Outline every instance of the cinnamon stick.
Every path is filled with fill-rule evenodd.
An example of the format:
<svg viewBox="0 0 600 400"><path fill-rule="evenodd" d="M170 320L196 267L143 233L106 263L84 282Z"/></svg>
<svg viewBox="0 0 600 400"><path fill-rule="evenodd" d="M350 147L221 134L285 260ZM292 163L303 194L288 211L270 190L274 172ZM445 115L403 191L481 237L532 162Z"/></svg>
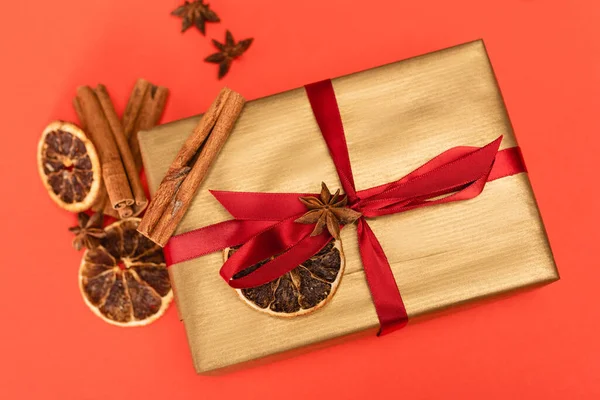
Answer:
<svg viewBox="0 0 600 400"><path fill-rule="evenodd" d="M95 212L102 212L106 215L110 216L114 218L119 218L118 212L112 208L108 200L108 196L104 182L101 182L99 189L99 193L96 202L92 205L91 209ZM79 103L77 97L73 99L73 106L78 117L80 126L84 132L88 130L83 116L83 112Z"/></svg>
<svg viewBox="0 0 600 400"><path fill-rule="evenodd" d="M79 124L84 133L87 129L83 115L83 110L82 112L81 106L77 98L73 98L73 106L77 116L79 120Z"/></svg>
<svg viewBox="0 0 600 400"><path fill-rule="evenodd" d="M139 232L161 246L165 245L174 232L177 226L183 217L200 185L204 179L210 166L215 160L230 134L243 108L245 101L241 95L225 87L213 102L179 152L160 185L149 207L138 228Z"/></svg>
<svg viewBox="0 0 600 400"><path fill-rule="evenodd" d="M129 184L128 178L123 165L118 147L117 146L110 126L96 93L89 86L82 86L77 89L77 101L81 109L82 116L87 128L87 132L95 146L101 162L102 168L102 176L112 207L117 210L122 209L127 215L127 209L135 203ZM123 217L122 213L119 214Z"/></svg>
<svg viewBox="0 0 600 400"><path fill-rule="evenodd" d="M125 137L129 140L134 130L136 122L143 104L146 92L150 86L149 82L140 78L136 82L131 94L122 118L122 124L124 131Z"/></svg>
<svg viewBox="0 0 600 400"><path fill-rule="evenodd" d="M165 107L169 92L167 88L160 86L156 86L140 79L136 84L128 105L130 108L126 122L124 116L125 130L125 134L128 138L134 161L138 171L142 169L142 160L137 133L143 130L147 130L157 125L163 113ZM135 114L135 108L138 103L139 94L142 92L144 87L146 87L140 104L140 108L134 121L132 119Z"/></svg>
<svg viewBox="0 0 600 400"><path fill-rule="evenodd" d="M121 124L105 86L100 84L96 87L95 92L99 100L110 127L121 157L134 200L133 215L139 215L146 207L148 203L135 163ZM120 216L123 213L119 212Z"/></svg>
<svg viewBox="0 0 600 400"><path fill-rule="evenodd" d="M101 182L99 189L99 191L96 202L92 205L91 209L95 212L104 210L106 202L107 196L105 185ZM81 107L77 98L75 97L72 102L74 110L75 110L77 117L79 121L79 125L84 132L87 130Z"/></svg>

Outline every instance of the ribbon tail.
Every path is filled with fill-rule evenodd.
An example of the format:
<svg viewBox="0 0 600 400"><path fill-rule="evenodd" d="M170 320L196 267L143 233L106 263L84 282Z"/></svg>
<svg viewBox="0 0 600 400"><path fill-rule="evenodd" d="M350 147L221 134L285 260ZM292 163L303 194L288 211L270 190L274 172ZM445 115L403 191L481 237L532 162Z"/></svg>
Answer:
<svg viewBox="0 0 600 400"><path fill-rule="evenodd" d="M230 220L178 235L170 240L164 248L165 257L168 265L172 265L205 255L225 248L242 244L254 236L275 224L273 221L246 221Z"/></svg>
<svg viewBox="0 0 600 400"><path fill-rule="evenodd" d="M380 323L380 330L378 335L384 335L395 331L405 326L408 321L407 313L389 263L387 258L380 244L375 235L364 218L358 220L358 236L360 253L366 277Z"/></svg>

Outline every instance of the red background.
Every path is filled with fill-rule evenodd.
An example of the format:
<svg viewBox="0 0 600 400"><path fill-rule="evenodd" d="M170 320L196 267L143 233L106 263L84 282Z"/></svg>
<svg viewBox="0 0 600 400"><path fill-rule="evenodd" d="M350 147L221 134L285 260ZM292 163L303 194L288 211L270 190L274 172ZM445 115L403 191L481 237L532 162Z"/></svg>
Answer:
<svg viewBox="0 0 600 400"><path fill-rule="evenodd" d="M600 353L600 262L596 254L599 222L597 165L600 145L600 3L593 0L455 0L451 1L345 0L210 0L223 22L208 25L206 39L195 30L180 35L180 20L168 15L181 1L115 0L4 1L0 15L0 107L2 119L0 170L1 271L0 398L114 399L125 398L268 398L275 395L287 398L325 397L480 398L599 398ZM388 337L363 339L272 364L217 377L195 376L184 332L173 307L152 326L135 329L116 328L101 321L85 307L77 287L77 272L81 254L71 249L69 228L75 218L52 204L38 177L35 160L36 144L45 125L53 119L75 120L71 104L77 85L105 83L121 112L136 78L143 77L173 90L163 121L170 121L203 112L224 83L252 99L321 79L360 70L480 38L484 37L521 145L562 278L556 284L420 323ZM216 81L216 67L201 60L213 51L209 38L223 39L226 27L239 39L255 37L254 45L223 82Z"/></svg>

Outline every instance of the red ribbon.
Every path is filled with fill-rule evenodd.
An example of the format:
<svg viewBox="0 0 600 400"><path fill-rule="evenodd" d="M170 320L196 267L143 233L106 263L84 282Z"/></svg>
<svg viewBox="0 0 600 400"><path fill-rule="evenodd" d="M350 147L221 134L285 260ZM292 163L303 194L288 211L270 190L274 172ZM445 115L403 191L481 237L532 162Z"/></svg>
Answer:
<svg viewBox="0 0 600 400"><path fill-rule="evenodd" d="M381 326L380 335L391 332L407 324L407 313L385 253L366 219L385 215L394 214L422 207L470 199L479 195L487 182L526 171L518 147L498 151L502 136L483 147L454 147L439 155L406 176L394 182L361 191L356 191L343 127L332 83L327 80L305 86L314 115L326 142L351 208L362 213L357 229L360 253L366 277ZM308 210L298 199L300 196L319 195L299 193L256 193L213 191L211 192L235 219L213 225L173 237L164 250L170 265L194 258L232 246L243 245L224 264L220 272L224 280L233 288L249 288L267 283L290 271L323 248L333 238L327 233L312 237L313 226L293 222ZM239 278L233 278L236 274L271 256L276 257L251 273Z"/></svg>

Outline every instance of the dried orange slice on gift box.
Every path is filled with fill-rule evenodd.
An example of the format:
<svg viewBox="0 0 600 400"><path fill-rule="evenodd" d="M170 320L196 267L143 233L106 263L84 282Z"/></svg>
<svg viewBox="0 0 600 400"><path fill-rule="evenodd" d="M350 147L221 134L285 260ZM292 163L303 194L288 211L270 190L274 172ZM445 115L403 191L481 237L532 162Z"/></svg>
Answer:
<svg viewBox="0 0 600 400"><path fill-rule="evenodd" d="M68 211L77 212L89 209L98 197L101 181L101 173L100 162L95 147L80 128L68 122L56 121L49 124L45 129L39 142L37 158L39 174L51 198L62 208Z"/></svg>
<svg viewBox="0 0 600 400"><path fill-rule="evenodd" d="M100 246L84 253L79 272L80 289L85 302L94 313L108 323L127 327L148 325L162 316L171 302L173 297L170 281L162 250L159 246L137 232L140 218L128 218L116 222L105 228L106 236L101 239Z"/></svg>
<svg viewBox="0 0 600 400"><path fill-rule="evenodd" d="M321 308L333 297L343 275L345 264L345 260L340 240L332 240L318 253L278 279L257 287L245 289L235 289L244 302L256 310L278 317L292 317L307 314ZM245 276L264 265L268 260L264 260L236 274L234 278L238 279ZM225 262L238 248L229 248L224 250L224 256Z"/></svg>

